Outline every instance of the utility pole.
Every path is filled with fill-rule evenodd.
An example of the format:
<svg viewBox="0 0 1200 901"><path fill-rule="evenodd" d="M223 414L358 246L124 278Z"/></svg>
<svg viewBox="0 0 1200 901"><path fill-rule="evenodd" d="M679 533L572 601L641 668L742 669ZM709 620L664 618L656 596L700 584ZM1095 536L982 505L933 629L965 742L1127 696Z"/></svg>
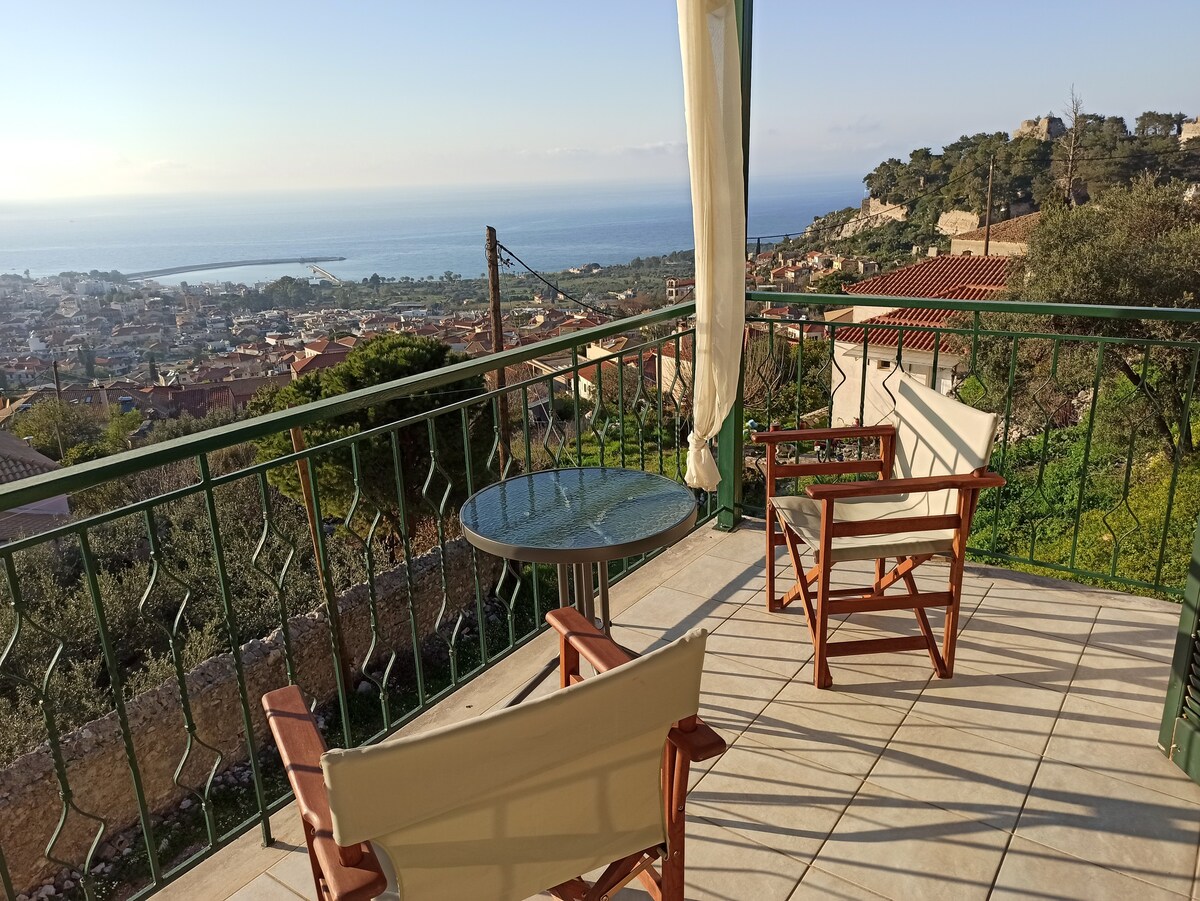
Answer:
<svg viewBox="0 0 1200 901"><path fill-rule="evenodd" d="M500 304L499 259L497 235L493 227L487 226L485 232L485 253L488 269L488 280L493 353L498 354L504 351L503 326ZM501 476L505 474L509 453L508 428L508 399L506 391L506 373L502 364L495 371L495 388L498 392L499 429L498 463Z"/></svg>
<svg viewBox="0 0 1200 901"><path fill-rule="evenodd" d="M985 223L984 227L985 231L983 254L985 257L989 254L992 200L993 179L995 158L993 154L989 162L987 193L985 213Z"/></svg>
<svg viewBox="0 0 1200 901"><path fill-rule="evenodd" d="M54 428L60 456L60 462L65 455L65 451L59 423L59 418L62 412L62 389L57 358L52 363L53 376L56 398L56 410L54 420Z"/></svg>

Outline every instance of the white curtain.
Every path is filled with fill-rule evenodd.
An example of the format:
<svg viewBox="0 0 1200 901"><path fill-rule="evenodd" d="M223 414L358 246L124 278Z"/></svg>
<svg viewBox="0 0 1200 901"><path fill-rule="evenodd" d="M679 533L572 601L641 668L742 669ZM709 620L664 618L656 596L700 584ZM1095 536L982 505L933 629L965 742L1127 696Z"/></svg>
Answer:
<svg viewBox="0 0 1200 901"><path fill-rule="evenodd" d="M694 368L693 429L689 441L686 481L689 486L713 491L721 477L706 442L716 435L735 400L739 380L744 323L745 261L746 248L742 145L741 70L734 0L677 0L682 61L695 245L697 325L693 364Z"/></svg>

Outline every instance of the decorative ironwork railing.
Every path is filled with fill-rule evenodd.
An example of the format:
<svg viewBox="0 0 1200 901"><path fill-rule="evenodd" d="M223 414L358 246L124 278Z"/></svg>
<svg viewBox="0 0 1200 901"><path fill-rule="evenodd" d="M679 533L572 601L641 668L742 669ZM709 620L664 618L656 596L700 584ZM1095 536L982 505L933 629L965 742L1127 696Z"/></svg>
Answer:
<svg viewBox="0 0 1200 901"><path fill-rule="evenodd" d="M682 481L692 384L690 306L685 304L72 467L0 488L0 511L66 495L74 508L70 522L0 547L3 651L0 655L0 794L9 805L0 825L0 879L9 897L56 875L78 897L146 896L256 824L270 842L270 815L290 797L259 712L259 697L272 687L295 681L314 699L331 744L351 747L389 734L532 638L558 596L553 567L504 565L473 551L458 536L457 507L473 490L516 472L594 464L644 468ZM639 557L610 566L615 580L645 561ZM704 498L700 520L712 518L716 501ZM503 366L508 385L490 387Z"/></svg>
<svg viewBox="0 0 1200 901"><path fill-rule="evenodd" d="M270 814L288 803L286 782L266 741L257 698L278 684L297 683L313 696L332 745L362 744L393 732L534 636L558 595L552 567L508 567L474 552L457 537L457 504L474 489L516 472L601 463L647 469L682 481L693 378L693 303L686 304L229 425L0 487L0 512L65 495L73 505L70 522L0 547L3 649L0 658L0 799L0 879L9 897L56 873L76 897L147 896L255 825L270 841ZM1002 418L992 466L1010 481L983 498L970 547L976 558L1165 594L1179 593L1200 501L1200 456L1194 442L1200 311L750 293L749 301L795 300L815 314L806 320L749 318L743 365L744 391L733 425L847 424L886 415L889 379L901 367ZM700 522L762 511L761 458L728 427L721 437L722 495L703 498ZM847 305L937 312L877 323L819 322L816 313ZM863 455L870 447L796 445L791 453ZM639 558L613 565L613 579L645 562ZM508 385L484 381L502 367Z"/></svg>
<svg viewBox="0 0 1200 901"><path fill-rule="evenodd" d="M814 315L806 320L750 317L744 369L746 418L785 424L838 425L878 421L890 406L888 383L900 367L970 404L1001 414L992 468L1008 478L1006 487L983 494L968 549L978 558L1017 567L1064 574L1081 581L1172 595L1182 592L1193 526L1200 511L1200 451L1195 393L1200 352L1200 311L997 301L952 301L906 298L749 293L748 299L776 305L787 300L809 307ZM828 309L850 305L869 308L855 318L868 319L870 311L904 310L879 322L818 321ZM762 510L761 488L754 458L746 458L745 509ZM858 455L871 451L858 445L810 451Z"/></svg>

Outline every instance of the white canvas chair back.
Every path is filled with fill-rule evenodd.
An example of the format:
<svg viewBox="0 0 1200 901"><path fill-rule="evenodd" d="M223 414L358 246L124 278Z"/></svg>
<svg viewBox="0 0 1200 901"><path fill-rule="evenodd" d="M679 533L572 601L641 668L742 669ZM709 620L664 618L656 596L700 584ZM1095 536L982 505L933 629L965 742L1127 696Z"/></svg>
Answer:
<svg viewBox="0 0 1200 901"><path fill-rule="evenodd" d="M897 377L888 380L887 387L895 397L894 422L897 429L893 479L968 474L989 463L998 421L997 415L977 410L925 386L900 370ZM953 513L957 498L957 492L939 491L909 496L921 509L910 508L908 515L937 515Z"/></svg>
<svg viewBox="0 0 1200 901"><path fill-rule="evenodd" d="M668 646L571 687L539 699L430 732L357 749L329 751L321 758L337 843L345 845L371 840L393 868L401 901L468 898L521 899L666 840L661 775L665 739L671 724L697 713L706 633L696 630Z"/></svg>

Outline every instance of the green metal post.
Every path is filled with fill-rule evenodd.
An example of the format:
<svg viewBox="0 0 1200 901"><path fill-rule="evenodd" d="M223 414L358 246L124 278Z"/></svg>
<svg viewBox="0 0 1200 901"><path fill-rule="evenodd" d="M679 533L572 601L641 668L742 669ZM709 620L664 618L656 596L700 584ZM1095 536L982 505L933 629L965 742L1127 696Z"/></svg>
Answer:
<svg viewBox="0 0 1200 901"><path fill-rule="evenodd" d="M742 426L744 415L744 372L740 372L735 401L719 432L718 443L718 467L722 478L717 490L719 507L717 525L721 530L732 530L740 522L742 514L742 470L745 462L742 439ZM744 204L748 206L749 153L753 0L734 0L737 15L741 72L743 181Z"/></svg>
<svg viewBox="0 0 1200 901"><path fill-rule="evenodd" d="M1186 580L1172 665L1158 743L1160 749L1195 780L1200 774L1200 732L1194 707L1188 704L1189 686L1193 684L1193 669L1196 657L1197 630L1200 625L1200 519L1194 537L1193 552Z"/></svg>

